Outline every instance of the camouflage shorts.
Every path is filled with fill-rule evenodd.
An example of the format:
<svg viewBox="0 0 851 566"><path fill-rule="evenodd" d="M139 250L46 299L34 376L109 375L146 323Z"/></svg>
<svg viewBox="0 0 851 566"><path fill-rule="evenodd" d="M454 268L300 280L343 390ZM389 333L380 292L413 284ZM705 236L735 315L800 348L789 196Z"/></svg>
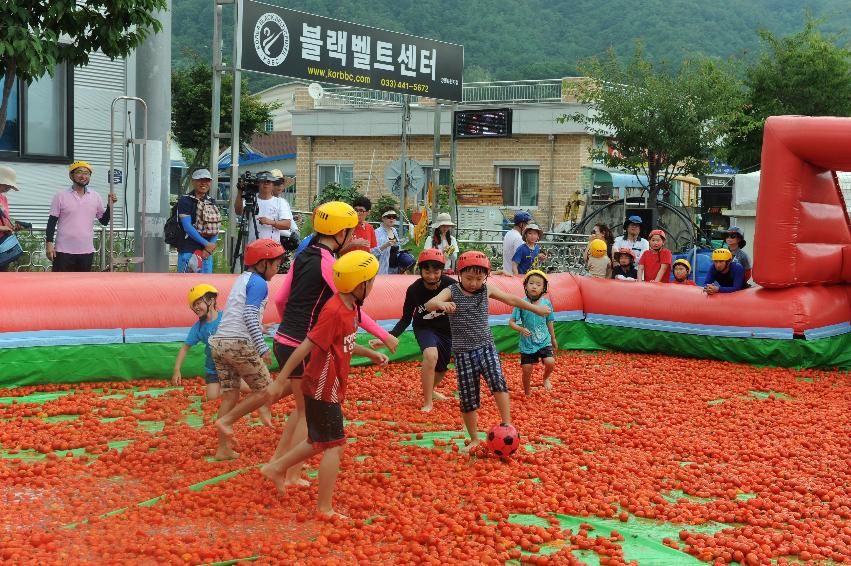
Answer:
<svg viewBox="0 0 851 566"><path fill-rule="evenodd" d="M209 339L209 343L221 385L222 392L240 390L240 380L244 380L248 384L252 391L260 391L266 388L272 382L269 371L265 363L249 340L245 339L223 338L214 336Z"/></svg>

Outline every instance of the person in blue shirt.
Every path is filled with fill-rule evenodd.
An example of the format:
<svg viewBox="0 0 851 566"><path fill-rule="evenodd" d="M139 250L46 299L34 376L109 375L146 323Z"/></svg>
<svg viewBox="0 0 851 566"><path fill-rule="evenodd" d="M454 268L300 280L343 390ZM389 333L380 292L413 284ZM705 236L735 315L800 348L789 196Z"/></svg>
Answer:
<svg viewBox="0 0 851 566"><path fill-rule="evenodd" d="M178 273L186 273L191 259L196 252L200 254L202 262L200 273L213 273L213 261L212 256L216 249L221 217L215 202L209 194L212 176L207 169L200 169L192 172L192 191L180 197L177 203L178 218L185 233L184 239L176 246L178 253L178 262L177 269Z"/></svg>
<svg viewBox="0 0 851 566"><path fill-rule="evenodd" d="M526 295L526 301L532 304L546 306L551 310L547 316L543 316L515 307L509 320L509 327L521 334L519 349L524 392L528 396L531 392L531 381L535 366L540 359L544 364L543 381L544 388L549 391L552 387L550 376L555 367L554 353L559 348L554 330L554 319L552 303L544 296L548 289L548 278L541 270L529 270L524 277L524 288Z"/></svg>
<svg viewBox="0 0 851 566"><path fill-rule="evenodd" d="M744 275L744 269L741 264L733 262L732 254L729 249L723 248L713 250L712 257L712 264L705 280L704 290L709 296L718 293L730 293L743 289L745 284Z"/></svg>
<svg viewBox="0 0 851 566"><path fill-rule="evenodd" d="M523 231L523 236L524 244L520 245L516 251L512 259L514 272L522 275L526 274L529 270L537 268L540 262L546 260L546 255L542 253L539 242L543 236L543 232L537 224L528 224Z"/></svg>

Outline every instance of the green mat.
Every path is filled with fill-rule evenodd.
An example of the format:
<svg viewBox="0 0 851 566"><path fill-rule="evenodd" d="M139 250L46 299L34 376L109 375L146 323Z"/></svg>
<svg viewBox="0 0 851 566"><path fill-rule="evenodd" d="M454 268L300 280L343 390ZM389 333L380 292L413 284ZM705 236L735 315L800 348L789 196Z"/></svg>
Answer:
<svg viewBox="0 0 851 566"><path fill-rule="evenodd" d="M851 333L818 340L779 340L712 337L591 324L584 321L571 321L554 323L560 348L580 350L608 350L641 353L659 353L778 367L851 369ZM50 383L70 383L140 379L170 379L176 355L182 342L169 343L152 343L35 347L0 350L0 387L17 387ZM506 326L494 326L492 330L498 351L516 354L518 345L518 334ZM390 358L395 361L420 359L420 351L411 330L402 334L397 352ZM190 350L182 369L183 376L204 375L204 349L199 346ZM352 366L366 365L371 362L364 358L354 358ZM360 333L358 343L365 344L369 336Z"/></svg>

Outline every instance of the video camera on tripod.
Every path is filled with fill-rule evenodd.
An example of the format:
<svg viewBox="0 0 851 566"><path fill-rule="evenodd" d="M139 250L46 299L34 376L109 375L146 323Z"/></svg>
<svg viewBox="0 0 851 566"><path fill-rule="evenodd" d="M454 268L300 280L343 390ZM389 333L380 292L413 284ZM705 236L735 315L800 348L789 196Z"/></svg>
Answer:
<svg viewBox="0 0 851 566"><path fill-rule="evenodd" d="M237 187L241 191L244 202L244 210L250 210L252 215L256 215L259 210L257 200L259 193L259 179L251 172L249 171L244 173L238 178Z"/></svg>

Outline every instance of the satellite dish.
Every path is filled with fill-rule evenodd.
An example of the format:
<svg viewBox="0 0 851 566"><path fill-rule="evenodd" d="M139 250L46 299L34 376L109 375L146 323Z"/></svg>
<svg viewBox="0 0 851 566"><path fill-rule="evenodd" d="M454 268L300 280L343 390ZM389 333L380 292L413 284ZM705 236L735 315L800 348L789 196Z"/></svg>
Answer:
<svg viewBox="0 0 851 566"><path fill-rule="evenodd" d="M324 94L324 90L322 86L318 83L314 82L308 86L308 93L311 98L316 101L320 100Z"/></svg>
<svg viewBox="0 0 851 566"><path fill-rule="evenodd" d="M414 160L408 159L406 163L406 172L408 180L408 188L407 199L413 199L421 194L426 185L426 181L425 174L421 166ZM402 159L391 161L384 170L384 179L385 189L389 191L398 198L401 198L402 184Z"/></svg>

